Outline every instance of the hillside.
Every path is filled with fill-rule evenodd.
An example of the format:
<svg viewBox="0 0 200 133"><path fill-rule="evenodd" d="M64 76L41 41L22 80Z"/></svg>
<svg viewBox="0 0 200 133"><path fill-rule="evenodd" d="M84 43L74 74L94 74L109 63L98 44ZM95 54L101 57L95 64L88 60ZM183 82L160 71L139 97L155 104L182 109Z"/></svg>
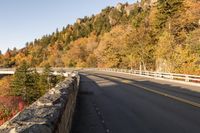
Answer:
<svg viewBox="0 0 200 133"><path fill-rule="evenodd" d="M32 42L27 43L25 48L19 50L15 49L7 51L4 55L0 55L0 67L15 67L25 60L26 61L33 66L44 67L47 63L54 67L94 67L131 68L136 69L153 70L168 72L173 72L193 74L200 74L200 0L143 0L139 3L129 4L119 4L115 7L108 7L102 10L102 12L94 16L77 19L77 22L72 25L68 25L60 31L56 31L49 35L45 35L40 39L36 39Z"/></svg>

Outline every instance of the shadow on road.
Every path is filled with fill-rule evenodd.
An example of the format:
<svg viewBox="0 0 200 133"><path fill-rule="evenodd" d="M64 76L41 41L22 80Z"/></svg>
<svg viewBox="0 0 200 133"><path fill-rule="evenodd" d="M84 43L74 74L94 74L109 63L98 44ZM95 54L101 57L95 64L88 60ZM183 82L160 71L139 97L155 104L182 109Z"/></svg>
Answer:
<svg viewBox="0 0 200 133"><path fill-rule="evenodd" d="M186 133L190 132L193 133L197 133L200 129L200 119L197 119L200 115L199 109L172 99L148 92L138 87L134 86L134 84L138 84L149 88L161 91L166 93L184 98L190 100L199 102L200 94L185 89L185 88L174 86L167 84L161 84L149 81L145 79L139 80L134 78L118 76L114 75L97 73L83 73L81 75L80 90L78 96L76 110L71 133L139 133Z"/></svg>

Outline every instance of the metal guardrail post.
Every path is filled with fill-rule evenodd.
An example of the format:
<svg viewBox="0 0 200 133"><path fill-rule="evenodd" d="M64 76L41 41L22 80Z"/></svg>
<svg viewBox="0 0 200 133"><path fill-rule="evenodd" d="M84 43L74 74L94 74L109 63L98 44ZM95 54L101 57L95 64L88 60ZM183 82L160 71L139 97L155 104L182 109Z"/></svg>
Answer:
<svg viewBox="0 0 200 133"><path fill-rule="evenodd" d="M149 76L149 72L147 71L146 70L146 75Z"/></svg>
<svg viewBox="0 0 200 133"><path fill-rule="evenodd" d="M173 74L170 74L170 79L172 79L173 81L174 78Z"/></svg>
<svg viewBox="0 0 200 133"><path fill-rule="evenodd" d="M188 75L186 75L185 78L185 82L190 82L190 79Z"/></svg>
<svg viewBox="0 0 200 133"><path fill-rule="evenodd" d="M162 77L162 73L160 71L159 76L161 79Z"/></svg>

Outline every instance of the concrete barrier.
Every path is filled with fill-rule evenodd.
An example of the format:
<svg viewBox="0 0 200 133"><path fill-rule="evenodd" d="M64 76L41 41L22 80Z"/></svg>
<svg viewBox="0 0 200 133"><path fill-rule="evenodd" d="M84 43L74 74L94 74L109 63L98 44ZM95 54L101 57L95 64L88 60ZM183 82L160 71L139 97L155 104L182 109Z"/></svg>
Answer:
<svg viewBox="0 0 200 133"><path fill-rule="evenodd" d="M73 74L73 76L69 77L64 81L63 82L58 84L55 88L53 88L43 96L23 111L19 113L12 119L4 124L5 125L0 126L0 133L69 133L71 128L72 120L76 104L76 100L78 92L80 78L79 78L78 74Z"/></svg>

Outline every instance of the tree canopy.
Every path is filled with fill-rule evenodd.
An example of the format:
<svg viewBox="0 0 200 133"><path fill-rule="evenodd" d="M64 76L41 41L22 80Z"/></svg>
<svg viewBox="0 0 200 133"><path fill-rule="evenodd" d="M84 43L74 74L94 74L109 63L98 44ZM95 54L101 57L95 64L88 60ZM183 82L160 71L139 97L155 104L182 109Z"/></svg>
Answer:
<svg viewBox="0 0 200 133"><path fill-rule="evenodd" d="M0 67L16 67L25 61L33 67L43 67L48 64L52 67L111 67L126 68L163 71L170 72L176 72L194 74L200 74L200 49L199 37L200 21L200 5L199 1L191 0L157 0L157 3L151 5L151 0L143 0L140 4L140 2L132 4L122 4L120 8L114 7L108 7L102 10L99 14L89 17L85 17L81 19L77 19L77 22L72 25L68 25L61 30L62 31L57 30L53 33L49 35L45 35L39 39L26 43L26 48L9 50L4 54L0 54Z"/></svg>

